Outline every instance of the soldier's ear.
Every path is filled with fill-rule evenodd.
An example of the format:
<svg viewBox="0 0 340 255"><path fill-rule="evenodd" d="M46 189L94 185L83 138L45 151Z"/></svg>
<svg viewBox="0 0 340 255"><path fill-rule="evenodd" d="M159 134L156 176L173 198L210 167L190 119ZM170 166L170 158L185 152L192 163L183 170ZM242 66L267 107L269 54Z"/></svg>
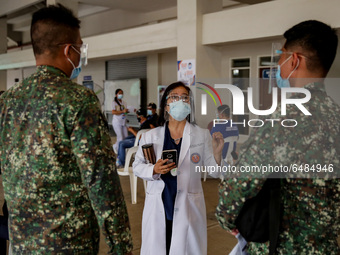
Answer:
<svg viewBox="0 0 340 255"><path fill-rule="evenodd" d="M70 44L66 44L68 45L65 45L64 51L64 55L67 57L71 56L70 55L70 49L71 45Z"/></svg>

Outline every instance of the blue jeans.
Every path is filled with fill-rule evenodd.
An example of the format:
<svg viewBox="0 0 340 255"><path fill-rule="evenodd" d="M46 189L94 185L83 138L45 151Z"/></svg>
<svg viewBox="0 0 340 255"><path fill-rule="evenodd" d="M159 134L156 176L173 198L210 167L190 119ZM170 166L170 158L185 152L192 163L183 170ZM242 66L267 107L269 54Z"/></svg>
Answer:
<svg viewBox="0 0 340 255"><path fill-rule="evenodd" d="M129 148L133 147L134 145L135 140L135 136L131 135L129 136L123 140L119 142L118 151L118 157L120 164L124 166L125 164L126 149Z"/></svg>

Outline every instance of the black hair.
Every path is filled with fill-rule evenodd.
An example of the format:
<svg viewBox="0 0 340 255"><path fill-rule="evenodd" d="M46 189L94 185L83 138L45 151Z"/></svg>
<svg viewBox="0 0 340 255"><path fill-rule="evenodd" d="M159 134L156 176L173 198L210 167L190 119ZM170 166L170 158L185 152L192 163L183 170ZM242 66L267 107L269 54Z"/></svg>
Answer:
<svg viewBox="0 0 340 255"><path fill-rule="evenodd" d="M117 96L117 95L120 91L123 92L123 90L119 88L117 90L116 88L115 95L115 100L114 98L115 102L120 106L121 109L121 104L118 99Z"/></svg>
<svg viewBox="0 0 340 255"><path fill-rule="evenodd" d="M146 109L140 108L140 109L136 111L136 114L140 116L143 116L145 119L147 117L147 113Z"/></svg>
<svg viewBox="0 0 340 255"><path fill-rule="evenodd" d="M230 115L230 107L227 105L222 105L217 108L218 113L220 113L228 117L229 119Z"/></svg>
<svg viewBox="0 0 340 255"><path fill-rule="evenodd" d="M45 53L51 54L52 56L56 56L58 47L63 44L76 44L78 37L78 33L80 26L80 20L73 15L72 11L60 4L56 5L52 5L43 8L34 13L32 17L31 28L31 38L33 49L35 55L41 55Z"/></svg>
<svg viewBox="0 0 340 255"><path fill-rule="evenodd" d="M153 109L157 109L157 105L154 103L150 103L149 102L148 107L151 107Z"/></svg>
<svg viewBox="0 0 340 255"><path fill-rule="evenodd" d="M310 71L322 70L326 76L335 58L337 49L338 41L336 30L325 24L319 21L313 20L309 20L300 23L287 30L284 34L286 41L284 48L287 50L291 49L295 47L301 47L305 56L307 57L306 61L307 69Z"/></svg>
<svg viewBox="0 0 340 255"><path fill-rule="evenodd" d="M178 87L184 87L187 91L190 97L191 113L186 118L189 123L194 124L195 124L194 115L194 106L192 94L190 88L187 86L182 82L178 81L169 85L164 92L160 104L160 114L158 120L158 125L160 126L164 125L167 120L166 115L168 114L165 110L165 109L167 102L167 97L170 93L170 92Z"/></svg>

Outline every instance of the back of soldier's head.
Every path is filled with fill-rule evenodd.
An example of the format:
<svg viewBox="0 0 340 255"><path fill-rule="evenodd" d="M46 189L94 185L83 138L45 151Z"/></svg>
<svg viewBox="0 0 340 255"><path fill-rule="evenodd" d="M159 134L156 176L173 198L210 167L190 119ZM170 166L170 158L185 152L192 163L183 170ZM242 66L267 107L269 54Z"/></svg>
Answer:
<svg viewBox="0 0 340 255"><path fill-rule="evenodd" d="M227 105L222 105L217 108L218 113L228 118L230 117L230 107Z"/></svg>
<svg viewBox="0 0 340 255"><path fill-rule="evenodd" d="M303 52L300 53L307 57L306 60L307 69L311 72L317 71L321 71L325 74L327 74L333 62L336 55L338 40L336 30L325 24L321 22L314 20L310 20L299 23L288 30L283 34L286 40L284 48L288 51L293 51L300 48Z"/></svg>
<svg viewBox="0 0 340 255"><path fill-rule="evenodd" d="M60 4L56 5L57 6L51 5L41 9L34 13L32 18L31 27L31 37L33 49L35 55L39 55L48 54L52 56L52 57L56 55L60 46L64 44L76 44L79 34L80 20L73 15L72 11L66 8Z"/></svg>

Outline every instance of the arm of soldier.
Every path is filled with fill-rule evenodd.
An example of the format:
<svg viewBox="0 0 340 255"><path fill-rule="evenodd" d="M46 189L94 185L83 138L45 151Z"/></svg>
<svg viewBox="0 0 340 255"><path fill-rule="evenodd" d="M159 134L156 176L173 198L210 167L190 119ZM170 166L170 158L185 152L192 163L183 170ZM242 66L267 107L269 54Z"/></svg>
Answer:
<svg viewBox="0 0 340 255"><path fill-rule="evenodd" d="M266 179L267 175L263 175L262 173L245 173L241 174L239 173L235 174L231 173L229 176L225 176L225 180L219 184L219 203L216 212L216 216L221 226L225 229L233 232L236 228L235 221L242 208L245 201L257 195L257 194L261 189ZM268 125L261 128L253 130L248 140L243 145L240 150L240 156L237 165L239 171L241 167L247 167L258 166L272 160L272 145L273 141L266 136L273 131Z"/></svg>
<svg viewBox="0 0 340 255"><path fill-rule="evenodd" d="M132 251L132 241L127 210L115 164L115 157L112 149L111 142L107 127L107 122L100 110L97 97L85 105L80 111L75 119L73 131L71 135L72 149L75 156L76 156L78 165L81 172L83 182L87 189L89 197L99 225L110 248L110 252L114 254L125 254Z"/></svg>

